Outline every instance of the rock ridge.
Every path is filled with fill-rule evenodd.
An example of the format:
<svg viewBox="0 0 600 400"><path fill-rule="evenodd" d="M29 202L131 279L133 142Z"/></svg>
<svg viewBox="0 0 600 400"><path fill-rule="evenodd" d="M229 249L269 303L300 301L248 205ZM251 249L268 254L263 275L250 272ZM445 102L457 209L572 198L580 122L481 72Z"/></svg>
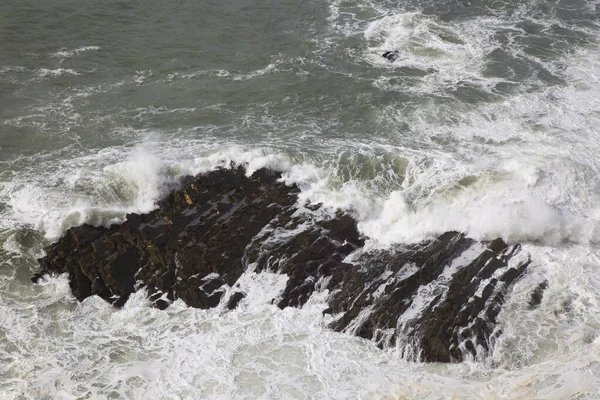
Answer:
<svg viewBox="0 0 600 400"><path fill-rule="evenodd" d="M281 173L261 168L248 177L243 166L184 178L179 187L159 202L156 210L146 214L128 214L124 223L106 228L87 225L70 228L60 240L46 248L46 256L40 259L40 271L31 279L35 282L45 274L68 273L71 292L80 301L95 294L117 307L123 305L132 293L142 288L146 289L154 306L163 309L178 298L190 306L205 309L220 306L233 310L246 296L235 283L246 270L277 272L288 276L285 289L273 302L279 307L302 307L315 291L329 290L327 313L333 316L332 329L351 333L373 341L381 348L399 347L407 359L431 362L459 362L467 358L484 358L501 332L497 325L501 308L513 286L526 272L530 260L519 253L520 245L508 246L501 238L490 242L478 242L458 232L447 232L434 239L411 245L400 245L384 250L364 250L365 239L358 231L356 222L350 214L338 210L335 215L319 212L320 204L298 205L298 187L281 182ZM538 286L532 296L541 301L545 285Z"/></svg>

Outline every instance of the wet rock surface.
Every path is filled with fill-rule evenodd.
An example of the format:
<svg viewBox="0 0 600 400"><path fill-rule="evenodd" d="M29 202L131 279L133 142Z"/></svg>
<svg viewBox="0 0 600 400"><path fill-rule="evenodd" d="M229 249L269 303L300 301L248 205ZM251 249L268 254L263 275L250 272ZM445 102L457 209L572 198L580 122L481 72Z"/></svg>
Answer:
<svg viewBox="0 0 600 400"><path fill-rule="evenodd" d="M397 51L385 51L382 55L382 57L386 58L388 61L393 62L399 57L399 52Z"/></svg>
<svg viewBox="0 0 600 400"><path fill-rule="evenodd" d="M237 280L248 270L259 273L265 270L288 275L285 289L272 301L280 307L302 307L315 291L327 290L329 307L325 312L332 315L331 329L352 333L375 342L381 347L398 346L410 360L457 362L469 357L485 357L501 331L496 324L502 306L514 283L525 273L530 260L516 256L520 246L509 246L500 239L485 243L477 242L457 232L448 232L433 240L411 245L399 245L391 249L366 251L355 221L349 214L339 211L334 215L320 211L320 205L297 205L298 187L283 184L278 173L262 168L247 178L244 167L230 170L219 170L183 180L180 187L160 202L156 210L145 215L128 214L125 223L107 228L86 225L70 228L60 240L47 248L47 255L40 260L41 270L32 279L36 281L45 274L68 273L71 290L79 301L96 294L115 306L122 306L133 292L146 288L154 307L164 309L177 298L193 307L235 309L247 295L236 286ZM540 304L544 287L531 294L531 303Z"/></svg>

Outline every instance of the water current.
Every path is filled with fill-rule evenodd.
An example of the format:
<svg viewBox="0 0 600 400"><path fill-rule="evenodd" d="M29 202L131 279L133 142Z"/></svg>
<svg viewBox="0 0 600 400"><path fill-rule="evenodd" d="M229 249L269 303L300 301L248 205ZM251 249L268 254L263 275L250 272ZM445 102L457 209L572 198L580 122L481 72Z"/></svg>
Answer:
<svg viewBox="0 0 600 400"><path fill-rule="evenodd" d="M0 399L306 399L441 399L575 399L600 398L600 5L596 0L406 0L399 3L385 0L220 0L131 1L3 0L0 11ZM126 212L146 212L183 177L233 163L247 163L250 172L265 165L283 172L285 181L301 186L301 199L351 211L373 248L415 242L455 229L481 241L501 237L509 243L520 243L534 262L510 295L499 318L504 333L489 356L455 365L406 362L395 349L381 350L360 338L327 330L325 293L316 294L303 309L279 309L268 302L284 286L286 277L268 273L243 275L243 285L248 294L236 311L190 309L179 301L164 311L151 308L142 290L120 310L93 296L79 304L70 293L66 276L48 278L37 286L30 281L45 247L72 226L87 223L106 225L122 221ZM528 294L541 277L549 282L540 307L525 313ZM381 56L386 51L396 51L397 59L391 62Z"/></svg>

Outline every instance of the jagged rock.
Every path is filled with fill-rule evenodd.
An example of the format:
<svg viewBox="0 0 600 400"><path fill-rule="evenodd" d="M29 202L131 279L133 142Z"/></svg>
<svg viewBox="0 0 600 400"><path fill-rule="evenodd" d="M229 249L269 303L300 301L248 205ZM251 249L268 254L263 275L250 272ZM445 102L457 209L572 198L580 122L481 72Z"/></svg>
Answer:
<svg viewBox="0 0 600 400"><path fill-rule="evenodd" d="M349 214L339 211L334 216L323 212L318 204L297 205L298 187L286 185L279 180L280 174L262 168L248 178L243 168L216 171L183 180L180 187L160 202L156 210L147 214L127 214L125 223L105 228L86 225L69 229L63 238L46 249L48 255L40 260L41 271L32 278L35 282L42 274L68 272L71 289L78 301L95 294L117 306L123 305L132 293L144 287L155 307L163 309L178 298L193 307L208 308L219 306L233 310L246 295L239 291L224 297L249 267L257 272L268 271L289 275L285 290L273 301L280 307L302 307L315 291L330 291L328 313L334 315L331 329L349 332L374 341L381 347L399 346L409 358L426 361L460 361L467 357L482 357L488 352L500 330L496 329L497 317L511 287L525 273L529 260L510 267L508 262L519 250L519 246L509 246L500 239L487 243L476 242L457 232L447 232L436 239L413 245L400 245L388 250L364 251L364 239L357 230L356 222ZM529 303L534 304L544 288Z"/></svg>
<svg viewBox="0 0 600 400"><path fill-rule="evenodd" d="M400 54L399 53L398 51L385 51L382 55L382 57L386 58L388 61L393 62L398 58Z"/></svg>
<svg viewBox="0 0 600 400"><path fill-rule="evenodd" d="M303 215L292 216L285 215L275 220L259 235L255 238L247 253L247 261L255 263L258 271L267 270L287 274L289 278L284 291L276 304L282 308L289 306L297 307L304 305L313 292L319 280L332 275L337 270L345 267L343 260L351 253L365 244L357 230L355 221L348 215L339 212L334 219L318 221L310 221L310 217ZM278 240L282 235L288 238L287 240Z"/></svg>
<svg viewBox="0 0 600 400"><path fill-rule="evenodd" d="M229 299L226 306L228 310L232 310L235 309L241 300L246 297L246 294L242 292L235 292Z"/></svg>
<svg viewBox="0 0 600 400"><path fill-rule="evenodd" d="M541 303L543 298L543 294L546 289L547 289L549 285L547 280L544 280L544 281L538 284L535 288L530 295L530 297L528 303L529 309L534 309L538 307Z"/></svg>
<svg viewBox="0 0 600 400"><path fill-rule="evenodd" d="M219 289L225 283L233 285L244 271L242 257L246 244L274 217L295 203L297 188L276 181L281 176L268 170L259 170L249 178L245 176L245 170L219 170L209 174L185 179L180 190L173 192L160 202L157 210L145 215L128 214L123 225L106 228L85 225L69 229L63 239L47 248L47 256L40 260L43 273L69 272L71 289L78 301L95 294L116 305L122 305L136 289L136 281L147 289L152 298L162 298L162 304L180 298L190 306L202 308L214 307L219 303L222 293Z"/></svg>

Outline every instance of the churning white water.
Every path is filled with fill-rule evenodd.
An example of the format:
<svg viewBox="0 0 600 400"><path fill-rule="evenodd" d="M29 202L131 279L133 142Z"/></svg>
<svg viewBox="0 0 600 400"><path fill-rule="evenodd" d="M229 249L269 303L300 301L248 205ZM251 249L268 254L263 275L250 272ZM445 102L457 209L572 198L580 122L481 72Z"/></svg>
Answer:
<svg viewBox="0 0 600 400"><path fill-rule="evenodd" d="M211 23L224 15L253 16L249 10L233 8L204 21L203 40L187 36L190 10L166 18L175 41L161 49L159 39L128 46L131 36L143 41L144 24L119 22L131 9L99 11L111 33L95 22L90 32L84 29L89 20L71 10L56 11L57 15L71 15L82 34L71 42L59 35L47 43L43 32L53 32L53 11L47 9L32 26L40 27L40 37L27 38L29 57L5 43L8 60L0 66L0 99L6 104L0 119L0 398L13 399L232 399L408 399L533 399L600 398L600 91L597 4L538 1L515 6L505 2L448 3L414 2L404 5L334 1L326 4L312 2L307 33L293 23L294 5L269 4L270 21L277 21L279 6L289 25L261 28L248 16L248 28L223 45ZM359 337L327 330L326 293L316 293L302 309L280 309L269 303L284 288L286 276L248 271L239 282L248 295L236 310L197 310L176 302L164 311L151 308L143 290L133 295L122 309L114 309L96 296L79 303L71 296L66 276L49 277L36 286L28 282L46 245L60 237L68 227L83 224L108 225L122 221L127 212L148 212L183 176L233 164L247 164L249 174L263 166L282 171L284 180L301 188L300 202L324 203L324 213L340 208L352 211L372 248L419 241L455 229L479 240L502 239L523 245L522 255L533 261L525 277L516 284L499 317L500 338L488 357L449 365L406 362L395 348L383 351ZM533 287L546 279L548 288L539 307L530 311L526 303ZM12 17L26 25L28 14L17 6L5 6ZM225 60L206 43L213 40L229 52ZM141 14L160 30L153 7ZM385 51L398 51L394 63L380 56ZM189 50L171 54L175 42ZM262 48L268 37L280 46Z"/></svg>

